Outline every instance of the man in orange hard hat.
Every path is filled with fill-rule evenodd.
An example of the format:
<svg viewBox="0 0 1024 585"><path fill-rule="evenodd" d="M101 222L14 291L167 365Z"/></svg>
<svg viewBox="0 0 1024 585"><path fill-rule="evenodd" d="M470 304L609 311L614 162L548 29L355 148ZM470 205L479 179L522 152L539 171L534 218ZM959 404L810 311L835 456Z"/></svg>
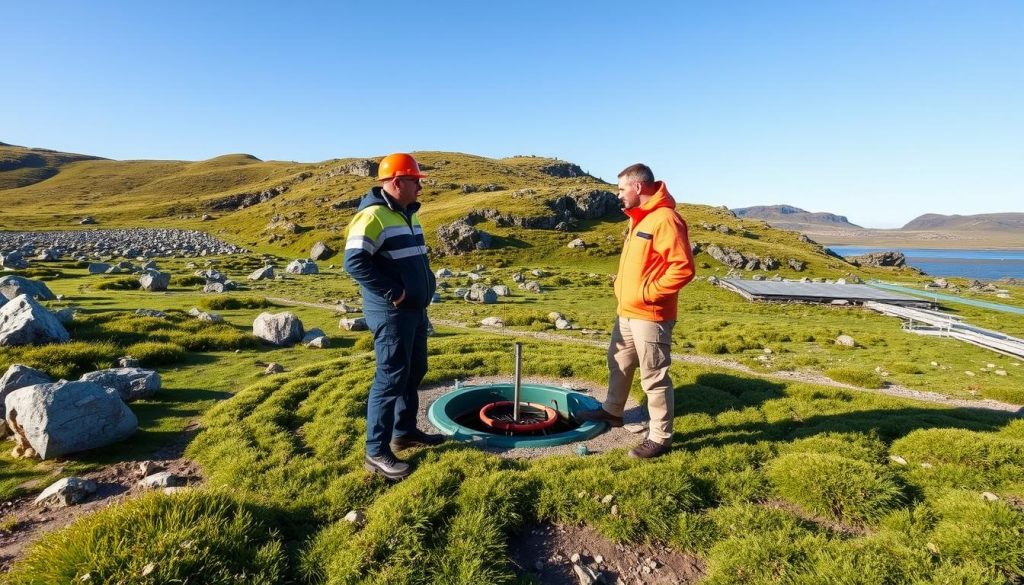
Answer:
<svg viewBox="0 0 1024 585"><path fill-rule="evenodd" d="M345 269L361 287L365 320L374 337L376 368L368 399L365 469L392 480L404 479L411 471L409 464L397 458L395 452L409 447L437 445L444 441L443 435L429 434L417 428L418 387L427 370L427 331L429 326L426 311L436 289L435 277L429 265L422 227L417 215L423 175L416 160L410 154L396 153L385 157L379 162L378 179L381 184L371 189L363 198L356 213L348 227L344 260Z"/></svg>
<svg viewBox="0 0 1024 585"><path fill-rule="evenodd" d="M629 456L646 459L663 455L671 449L674 413L674 389L668 370L671 363L671 333L677 317L678 291L694 277L693 259L686 224L675 209L676 203L662 181L655 181L652 170L642 163L625 168L618 176L618 196L625 213L630 218L629 229L622 251L614 289L617 300L617 317L608 351L609 387L603 407L577 413L575 418L582 420L604 421L611 426L622 426L624 407L635 372L639 367L642 387L646 395L651 424L643 442L629 451Z"/></svg>

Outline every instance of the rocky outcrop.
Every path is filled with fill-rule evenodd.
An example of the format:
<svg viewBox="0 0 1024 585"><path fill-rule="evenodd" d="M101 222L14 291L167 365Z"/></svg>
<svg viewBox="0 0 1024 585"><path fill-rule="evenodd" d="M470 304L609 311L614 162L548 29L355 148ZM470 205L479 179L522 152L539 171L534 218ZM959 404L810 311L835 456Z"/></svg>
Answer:
<svg viewBox="0 0 1024 585"><path fill-rule="evenodd" d="M311 172L303 172L293 179L273 187L256 192L241 193L221 198L209 204L208 209L212 211L232 211L248 207L271 200L286 192L294 185L312 176Z"/></svg>
<svg viewBox="0 0 1024 585"><path fill-rule="evenodd" d="M8 270L19 270L28 268L29 264L19 252L13 251L15 252L0 253L0 268Z"/></svg>
<svg viewBox="0 0 1024 585"><path fill-rule="evenodd" d="M376 177L379 169L379 164L376 160L368 159L362 159L335 166L324 173L320 178L328 178L340 175L345 175L365 177Z"/></svg>
<svg viewBox="0 0 1024 585"><path fill-rule="evenodd" d="M25 457L37 455L44 460L72 453L100 447L120 441L134 434L138 426L137 418L115 392L111 393L98 384L83 381L69 382L63 380L55 383L29 386L12 392L6 399L6 420L15 436L16 445L14 454Z"/></svg>
<svg viewBox="0 0 1024 585"><path fill-rule="evenodd" d="M906 266L906 261L903 253L896 251L885 251L847 258L847 261L856 266L885 267L902 267Z"/></svg>
<svg viewBox="0 0 1024 585"><path fill-rule="evenodd" d="M492 243L490 235L473 227L467 220L456 220L456 221L438 228L437 232L439 248L438 253L442 255L457 255L477 250L488 249Z"/></svg>
<svg viewBox="0 0 1024 585"><path fill-rule="evenodd" d="M29 344L42 344L69 341L70 337L67 331L57 318L28 295L23 294L14 298L0 308L0 346L24 345Z"/></svg>
<svg viewBox="0 0 1024 585"><path fill-rule="evenodd" d="M543 173L556 178L565 178L586 177L591 176L586 173L577 165L572 163L559 161L554 163L543 166L539 170Z"/></svg>

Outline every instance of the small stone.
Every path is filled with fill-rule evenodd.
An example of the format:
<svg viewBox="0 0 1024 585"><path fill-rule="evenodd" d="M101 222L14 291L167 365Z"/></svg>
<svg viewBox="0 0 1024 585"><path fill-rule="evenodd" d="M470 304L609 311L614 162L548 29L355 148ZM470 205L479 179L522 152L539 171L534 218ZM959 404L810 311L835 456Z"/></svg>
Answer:
<svg viewBox="0 0 1024 585"><path fill-rule="evenodd" d="M995 375L1002 376L1006 376L1008 375L1006 371L1004 370L996 370L993 372Z"/></svg>
<svg viewBox="0 0 1024 585"><path fill-rule="evenodd" d="M151 562L145 565L142 570L141 576L147 576L153 572L156 568L155 563Z"/></svg>
<svg viewBox="0 0 1024 585"><path fill-rule="evenodd" d="M164 471L146 477L139 481L138 485L149 488L160 488L180 486L184 484L183 479L166 471Z"/></svg>
<svg viewBox="0 0 1024 585"><path fill-rule="evenodd" d="M612 494L608 494L602 498L601 503L605 505L611 504L614 500L614 495Z"/></svg>
<svg viewBox="0 0 1024 585"><path fill-rule="evenodd" d="M981 493L982 498L990 502L999 500L999 497L995 494L991 492L986 491Z"/></svg>
<svg viewBox="0 0 1024 585"><path fill-rule="evenodd" d="M586 493L585 491L581 491L576 494L577 496L577 498L585 498L587 494Z"/></svg>
<svg viewBox="0 0 1024 585"><path fill-rule="evenodd" d="M645 424L639 423L629 423L622 426L627 431L635 434L643 432L646 428Z"/></svg>
<svg viewBox="0 0 1024 585"><path fill-rule="evenodd" d="M930 364L931 366L935 367L939 366L938 362L934 361L931 361Z"/></svg>
<svg viewBox="0 0 1024 585"><path fill-rule="evenodd" d="M964 374L970 377L974 377L976 374L972 371L965 371Z"/></svg>
<svg viewBox="0 0 1024 585"><path fill-rule="evenodd" d="M603 564L604 562L604 556L599 554L594 557L594 562L598 564Z"/></svg>
<svg viewBox="0 0 1024 585"><path fill-rule="evenodd" d="M348 512L344 518L344 520L348 522L357 526L362 526L365 522L365 513L360 510L353 510Z"/></svg>
<svg viewBox="0 0 1024 585"><path fill-rule="evenodd" d="M922 468L929 469L933 468L933 465L929 463L925 462L924 462L920 464L921 469Z"/></svg>
<svg viewBox="0 0 1024 585"><path fill-rule="evenodd" d="M151 461L144 461L139 464L140 477L147 477L164 470L163 467Z"/></svg>
<svg viewBox="0 0 1024 585"><path fill-rule="evenodd" d="M774 351L770 348L766 348L768 347L764 348L763 349L763 353L766 354L772 354L773 352Z"/></svg>
<svg viewBox="0 0 1024 585"><path fill-rule="evenodd" d="M269 375L274 374L281 373L285 371L283 366L277 363L269 363L264 371L264 375Z"/></svg>
<svg viewBox="0 0 1024 585"><path fill-rule="evenodd" d="M987 368L992 369L996 367L995 364L989 363L985 365Z"/></svg>
<svg viewBox="0 0 1024 585"><path fill-rule="evenodd" d="M903 458L897 455L889 455L889 458L891 461L900 465L907 465L907 461Z"/></svg>
<svg viewBox="0 0 1024 585"><path fill-rule="evenodd" d="M619 512L619 508L618 505L612 505L610 512L612 516L618 516Z"/></svg>
<svg viewBox="0 0 1024 585"><path fill-rule="evenodd" d="M570 557L570 561L573 563L579 563L581 558L580 554L578 553L573 553Z"/></svg>

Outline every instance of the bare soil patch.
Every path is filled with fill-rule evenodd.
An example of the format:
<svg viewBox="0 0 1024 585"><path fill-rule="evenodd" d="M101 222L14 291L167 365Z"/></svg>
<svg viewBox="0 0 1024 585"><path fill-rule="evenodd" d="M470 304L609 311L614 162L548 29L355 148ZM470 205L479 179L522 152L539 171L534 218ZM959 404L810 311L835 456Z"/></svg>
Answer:
<svg viewBox="0 0 1024 585"><path fill-rule="evenodd" d="M605 538L587 526L543 524L531 528L510 541L510 554L520 573L535 575L541 585L566 585L580 582L573 565L577 564L588 567L600 576L601 581L609 585L662 585L695 583L705 575L705 564L697 557L659 545L618 544ZM573 562L574 555L578 555L578 560Z"/></svg>
<svg viewBox="0 0 1024 585"><path fill-rule="evenodd" d="M38 491L33 495L0 502L0 520L7 524L6 530L0 529L0 572L7 572L21 556L29 545L35 542L48 532L66 527L82 516L139 495L152 489L137 485L143 476L141 470L142 461L124 461L76 476L96 482L98 490L82 503L68 507L38 506L33 503L38 494L52 483L66 476L62 467L57 467L52 474L52 480L34 484ZM163 470L183 479L186 485L191 486L201 483L202 475L197 464L181 457L185 447L199 428L191 424L178 441L157 451L149 461Z"/></svg>

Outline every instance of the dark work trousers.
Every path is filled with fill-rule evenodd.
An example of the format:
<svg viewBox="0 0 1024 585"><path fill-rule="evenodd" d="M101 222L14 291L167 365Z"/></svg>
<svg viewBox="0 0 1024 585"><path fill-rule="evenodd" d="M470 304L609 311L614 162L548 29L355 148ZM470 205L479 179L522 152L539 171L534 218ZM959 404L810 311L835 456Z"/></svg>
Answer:
<svg viewBox="0 0 1024 585"><path fill-rule="evenodd" d="M373 334L376 359L376 368L368 399L367 418L366 454L373 457L389 453L391 438L415 431L418 408L418 387L427 370L427 318L425 309L410 310L393 309L384 311L364 311L368 327Z"/></svg>

